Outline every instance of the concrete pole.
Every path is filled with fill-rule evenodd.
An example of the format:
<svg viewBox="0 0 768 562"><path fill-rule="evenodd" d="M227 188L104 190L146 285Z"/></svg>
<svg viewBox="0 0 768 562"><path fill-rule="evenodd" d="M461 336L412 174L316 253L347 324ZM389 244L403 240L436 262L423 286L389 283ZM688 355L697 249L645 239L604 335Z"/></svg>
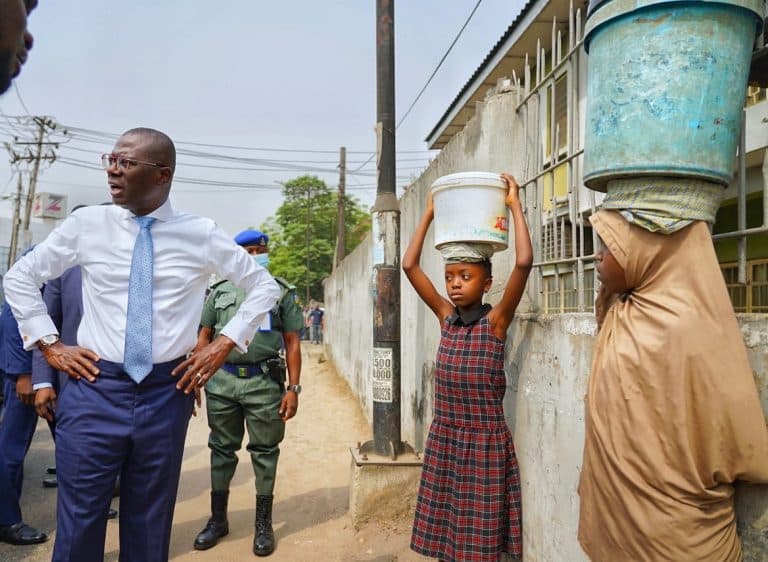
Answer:
<svg viewBox="0 0 768 562"><path fill-rule="evenodd" d="M30 176L25 208L23 226L23 230L28 231L29 227L32 208L35 195L37 179L39 171L40 163L42 156L42 149L45 132L47 125L46 119L41 117L36 117L35 120L39 129L36 144L36 155L35 153L32 172Z"/></svg>
<svg viewBox="0 0 768 562"><path fill-rule="evenodd" d="M377 196L373 209L372 223L374 248L373 263L373 287L374 299L372 364L373 382L373 448L375 453L393 458L404 449L401 441L400 368L400 252L399 229L400 214L396 190L395 130L394 9L394 0L377 0L376 42L377 46L377 167L378 171Z"/></svg>
<svg viewBox="0 0 768 562"><path fill-rule="evenodd" d="M17 251L18 243L20 220L20 211L22 192L22 175L21 171L18 171L18 179L17 188L14 205L14 209L12 223L12 231L7 265L8 269L15 263Z"/></svg>
<svg viewBox="0 0 768 562"><path fill-rule="evenodd" d="M341 263L346 255L345 240L346 231L345 220L345 194L346 172L346 147L340 147L340 162L339 167L340 171L339 180L337 210L337 240L334 265L335 268Z"/></svg>
<svg viewBox="0 0 768 562"><path fill-rule="evenodd" d="M310 300L310 280L311 276L310 269L310 262L311 220L312 220L311 213L311 186L307 185L307 220L305 232L306 236L306 305L309 306Z"/></svg>

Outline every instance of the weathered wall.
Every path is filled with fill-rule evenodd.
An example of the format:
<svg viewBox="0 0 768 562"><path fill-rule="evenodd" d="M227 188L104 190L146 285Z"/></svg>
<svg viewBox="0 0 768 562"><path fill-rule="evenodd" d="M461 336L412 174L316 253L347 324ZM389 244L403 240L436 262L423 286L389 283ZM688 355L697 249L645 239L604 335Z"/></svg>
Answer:
<svg viewBox="0 0 768 562"><path fill-rule="evenodd" d="M372 257L371 239L369 235L344 261L334 274L325 281L324 292L324 302L325 308L323 340L327 351L339 374L345 378L353 391L358 397L368 420L372 420L371 363L370 358L373 334L371 283L372 279L371 263ZM357 436L364 442L372 436Z"/></svg>
<svg viewBox="0 0 768 562"><path fill-rule="evenodd" d="M510 330L507 342L508 388L504 403L508 422L514 433L522 475L526 561L586 561L577 542L578 504L577 485L581 467L584 432L583 398L591 362L595 325L591 314L539 315L531 311L531 300L526 298ZM423 210L426 191L437 177L462 170L506 171L525 177L526 157L519 126L511 94L491 96L475 119L444 150L401 200L401 236L404 248ZM367 416L371 419L370 351L372 339L371 246L368 238L326 282L326 345L330 358L358 396ZM434 360L439 338L438 322L402 277L402 438L421 451L425 437L432 414L432 388ZM748 561L768 560L768 487L743 486L738 494L739 525ZM764 406L768 413L768 315L744 315L739 319ZM432 250L432 233L430 228L421 265L440 290L442 286L442 265L437 253ZM513 262L511 250L494 256L495 289L488 300L495 303Z"/></svg>
<svg viewBox="0 0 768 562"><path fill-rule="evenodd" d="M516 94L509 91L489 96L463 131L455 137L411 187L401 200L401 228L402 252L423 211L427 191L436 178L447 174L468 171L507 171L522 177L533 157L532 151L526 151L523 139L523 123L528 114L515 114ZM370 236L349 256L325 284L326 325L325 339L330 357L361 398L361 403L367 416L371 418L370 351L372 339L371 243ZM402 438L419 450L423 449L424 440L432 412L432 368L439 337L439 326L433 315L421 305L419 298L403 275L401 286L401 330L402 368L401 385L402 407ZM439 283L443 274L442 263L438 253L433 250L433 234L431 228L426 241L422 265L428 275ZM507 279L512 261L512 251L494 255L494 277L500 280ZM498 296L495 291L503 288L503 282L498 282L490 294L491 301ZM527 112L535 116L539 110L534 104ZM527 299L520 308L527 311Z"/></svg>

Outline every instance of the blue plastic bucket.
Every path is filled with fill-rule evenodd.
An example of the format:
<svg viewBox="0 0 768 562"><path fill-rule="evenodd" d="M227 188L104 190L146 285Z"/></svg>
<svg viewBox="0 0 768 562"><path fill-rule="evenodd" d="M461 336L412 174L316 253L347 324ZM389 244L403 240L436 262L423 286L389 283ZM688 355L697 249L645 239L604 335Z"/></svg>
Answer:
<svg viewBox="0 0 768 562"><path fill-rule="evenodd" d="M763 0L741 0L733 2L608 0L598 3L590 12L585 29L585 48L589 54L584 166L584 182L590 188L605 192L607 181L626 177L673 176L692 178L727 185L732 177L754 39L762 26Z"/></svg>

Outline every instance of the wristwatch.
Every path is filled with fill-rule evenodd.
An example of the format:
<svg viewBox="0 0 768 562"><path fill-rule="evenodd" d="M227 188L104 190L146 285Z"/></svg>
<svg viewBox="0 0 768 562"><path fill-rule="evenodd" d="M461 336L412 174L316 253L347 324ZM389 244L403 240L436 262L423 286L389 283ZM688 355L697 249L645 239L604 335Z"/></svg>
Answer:
<svg viewBox="0 0 768 562"><path fill-rule="evenodd" d="M41 337L37 342L38 346L42 351L50 347L60 341L59 335L55 334L49 334Z"/></svg>
<svg viewBox="0 0 768 562"><path fill-rule="evenodd" d="M302 388L300 384L291 384L287 386L286 390L295 392L298 396L301 392Z"/></svg>

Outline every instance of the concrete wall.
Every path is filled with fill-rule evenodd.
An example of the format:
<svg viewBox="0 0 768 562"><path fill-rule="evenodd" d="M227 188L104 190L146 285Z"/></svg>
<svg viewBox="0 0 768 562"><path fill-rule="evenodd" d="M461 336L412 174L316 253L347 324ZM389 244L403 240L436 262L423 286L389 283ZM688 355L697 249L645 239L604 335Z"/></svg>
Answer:
<svg viewBox="0 0 768 562"><path fill-rule="evenodd" d="M438 156L401 199L401 228L402 252L423 211L427 192L434 180L446 174L467 171L508 171L521 177L532 164L533 154L525 149L522 123L526 116L515 114L516 96L513 91L489 96L478 108L477 114ZM370 236L352 253L325 283L326 322L325 339L329 354L341 373L361 398L361 403L367 416L371 418L370 351L372 339L371 242ZM401 286L402 412L402 437L418 450L422 450L432 411L432 368L439 337L439 325L434 315L424 307L403 275ZM442 261L433 247L433 233L431 228L425 243L422 266L430 277L439 282L443 275ZM494 255L494 278L501 280L507 279L514 254L509 250ZM503 282L498 281L490 293L491 303L503 288ZM528 310L531 301L527 297L520 310ZM533 101L530 115L536 115L538 110Z"/></svg>
<svg viewBox="0 0 768 562"><path fill-rule="evenodd" d="M512 427L521 467L526 561L581 561L586 559L577 543L578 505L577 485L581 467L584 432L583 400L591 362L595 325L591 314L536 315L530 291L508 333L506 358L508 385L505 403L508 424ZM529 156L524 149L512 95L502 94L489 97L475 118L451 142L401 200L401 237L404 249L423 210L426 193L434 179L448 173L473 170L506 171L523 177ZM371 239L366 240L326 282L326 344L329 357L357 395L370 421L371 417L370 352L372 340ZM432 386L435 355L439 338L439 325L433 314L422 305L406 279L402 277L402 384L402 438L421 451L432 414ZM755 561L768 559L768 487L745 486L738 493L739 528L744 540L746 559ZM745 315L739 319L766 413L768 410L768 315ZM489 302L496 302L514 260L511 250L494 256L495 289L489 296ZM442 291L442 262L432 247L432 233L430 229L421 265Z"/></svg>
<svg viewBox="0 0 768 562"><path fill-rule="evenodd" d="M371 358L371 352L373 333L372 307L373 303L371 292L372 282L372 272L371 268L372 254L371 239L369 235L345 260L332 276L325 281L324 294L325 311L323 340L327 351L339 374L344 377L360 401L367 419L372 421ZM372 437L370 436L358 436L362 442Z"/></svg>

